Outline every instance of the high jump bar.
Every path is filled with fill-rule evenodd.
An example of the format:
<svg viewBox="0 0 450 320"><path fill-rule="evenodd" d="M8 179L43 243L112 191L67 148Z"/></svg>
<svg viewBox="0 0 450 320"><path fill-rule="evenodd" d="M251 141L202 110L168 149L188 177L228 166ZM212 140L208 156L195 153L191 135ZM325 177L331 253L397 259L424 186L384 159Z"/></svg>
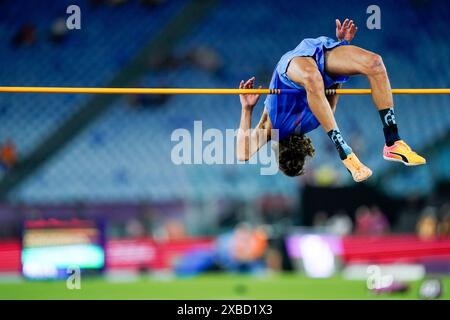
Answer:
<svg viewBox="0 0 450 320"><path fill-rule="evenodd" d="M296 89L233 89L211 88L116 88L94 87L36 87L14 86L0 86L0 93L37 93L60 94L156 94L160 95L197 94L215 94L219 95L248 94L269 94L273 95L288 94L298 94L302 92ZM430 89L425 89L392 89L392 94L450 94L450 88ZM364 95L371 94L371 89L326 89L326 95Z"/></svg>

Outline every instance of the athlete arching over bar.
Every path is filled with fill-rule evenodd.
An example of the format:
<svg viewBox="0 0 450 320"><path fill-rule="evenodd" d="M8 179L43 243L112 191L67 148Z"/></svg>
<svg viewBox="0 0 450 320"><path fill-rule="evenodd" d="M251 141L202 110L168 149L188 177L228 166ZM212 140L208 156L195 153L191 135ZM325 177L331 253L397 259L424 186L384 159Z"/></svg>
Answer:
<svg viewBox="0 0 450 320"><path fill-rule="evenodd" d="M310 139L304 135L321 125L335 145L343 163L350 172L354 180L358 182L366 180L372 175L372 171L359 160L342 136L334 116L338 96L325 96L325 88L339 88L353 75L366 75L372 90L373 101L380 114L386 143L383 152L384 159L401 162L409 166L425 164L426 160L414 152L399 136L393 108L394 106L389 79L382 59L379 55L350 44L358 29L352 20L347 19L342 23L336 18L336 33L337 41L327 37L321 37L314 39L305 39L293 50L283 55L277 65L272 77L270 88L295 89L301 90L302 94L267 95L264 111L255 130L251 130L251 119L253 109L259 99L259 95L253 94L240 95L242 110L237 140L237 159L247 160L271 139L271 129L279 129L279 151L278 158L280 170L289 176L297 176L302 174L305 160L307 156L313 157L314 149ZM254 77L245 82L241 81L239 88L254 88Z"/></svg>

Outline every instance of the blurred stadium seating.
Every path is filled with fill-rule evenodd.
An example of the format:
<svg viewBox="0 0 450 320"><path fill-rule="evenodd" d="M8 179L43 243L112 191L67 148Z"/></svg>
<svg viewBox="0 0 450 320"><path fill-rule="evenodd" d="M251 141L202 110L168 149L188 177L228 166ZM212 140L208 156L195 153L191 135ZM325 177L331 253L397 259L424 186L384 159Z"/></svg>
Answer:
<svg viewBox="0 0 450 320"><path fill-rule="evenodd" d="M0 30L1 43L0 58L3 63L0 72L3 85L82 86L101 86L108 82L138 51L161 27L167 19L176 13L182 1L172 1L166 6L152 10L145 10L135 2L119 8L104 6L100 8L90 7L88 1L80 1L86 21L84 28L71 33L63 43L53 43L50 39L50 27L57 18L65 17L65 9L72 1L47 2L40 7L28 1L11 1L2 4ZM54 134L58 127L67 119L87 100L90 96L58 95L41 95L37 96L21 95L9 95L2 98L0 106L0 138L10 137L18 146L19 154L25 155L50 134ZM30 47L15 47L9 40L25 24L32 24L36 30L36 39ZM127 23L133 18L133 24Z"/></svg>

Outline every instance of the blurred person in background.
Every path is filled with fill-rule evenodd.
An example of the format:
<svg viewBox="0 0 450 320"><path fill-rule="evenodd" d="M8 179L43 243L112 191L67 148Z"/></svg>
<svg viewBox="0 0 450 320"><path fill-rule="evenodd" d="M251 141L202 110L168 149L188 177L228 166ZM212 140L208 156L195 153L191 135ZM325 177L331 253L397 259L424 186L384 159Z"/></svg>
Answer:
<svg viewBox="0 0 450 320"><path fill-rule="evenodd" d="M190 50L187 54L186 59L199 69L206 71L212 74L216 74L220 73L220 72L223 67L223 62L217 51L216 51L211 48L203 46L199 46Z"/></svg>
<svg viewBox="0 0 450 320"><path fill-rule="evenodd" d="M138 238L142 237L146 235L146 230L143 224L139 219L133 218L134 219L129 219L126 224L126 232L128 237L134 238Z"/></svg>
<svg viewBox="0 0 450 320"><path fill-rule="evenodd" d="M258 274L269 269L273 271L278 271L282 269L282 256L279 250L275 247L269 248L266 229L261 226L253 227L246 223L242 223L233 229L218 236L213 246L208 246L192 250L182 255L175 264L176 273L179 275L193 275L210 271L223 271Z"/></svg>
<svg viewBox="0 0 450 320"><path fill-rule="evenodd" d="M449 237L450 235L450 204L446 203L445 204L444 203L440 209L440 212L441 220L439 223L438 230L439 236L444 237Z"/></svg>
<svg viewBox="0 0 450 320"><path fill-rule="evenodd" d="M37 36L37 30L34 24L30 23L27 23L22 26L15 34L11 40L12 47L31 46L36 42Z"/></svg>
<svg viewBox="0 0 450 320"><path fill-rule="evenodd" d="M366 206L362 206L357 209L355 214L356 224L355 233L362 235L381 235L389 232L390 228L389 222L383 212L376 206L370 208Z"/></svg>
<svg viewBox="0 0 450 320"><path fill-rule="evenodd" d="M18 159L15 143L12 140L8 139L0 146L0 168L4 169L3 170L3 171L7 171L14 167L17 163Z"/></svg>
<svg viewBox="0 0 450 320"><path fill-rule="evenodd" d="M235 230L232 249L233 255L237 260L243 263L256 260L262 257L265 251L267 244L267 239L265 231L261 227L254 228L254 229L246 225L244 225L239 227Z"/></svg>
<svg viewBox="0 0 450 320"><path fill-rule="evenodd" d="M176 218L170 218L165 221L158 227L156 229L154 233L155 238L160 241L171 241L184 239L188 237L188 234L184 225L183 222Z"/></svg>
<svg viewBox="0 0 450 320"><path fill-rule="evenodd" d="M351 219L348 214L344 211L340 211L330 217L326 223L327 228L328 232L335 235L342 236L346 235L351 234L351 233L353 229L353 223Z"/></svg>
<svg viewBox="0 0 450 320"><path fill-rule="evenodd" d="M435 239L437 231L438 223L436 213L436 209L433 207L426 207L423 211L421 216L417 224L417 233L419 237L423 240L430 240Z"/></svg>
<svg viewBox="0 0 450 320"><path fill-rule="evenodd" d="M50 39L53 43L58 44L62 43L66 38L68 33L68 30L66 24L66 20L62 17L60 17L53 21L50 31Z"/></svg>
<svg viewBox="0 0 450 320"><path fill-rule="evenodd" d="M167 239L169 241L179 240L184 239L188 237L186 230L186 229L183 223L177 219L171 219L165 223L165 227Z"/></svg>
<svg viewBox="0 0 450 320"><path fill-rule="evenodd" d="M390 229L390 225L388 220L385 215L380 209L380 208L376 206L372 206L371 209L371 234L381 235L384 234L389 233Z"/></svg>
<svg viewBox="0 0 450 320"><path fill-rule="evenodd" d="M216 243L217 257L218 263L223 269L235 272L258 272L265 269L265 264L263 258L267 248L267 235L263 227L252 227L249 225L244 223L239 225L233 230L219 236Z"/></svg>
<svg viewBox="0 0 450 320"><path fill-rule="evenodd" d="M362 206L358 207L355 213L356 226L355 227L355 233L359 235L366 235L370 233L370 211L368 207L366 206Z"/></svg>

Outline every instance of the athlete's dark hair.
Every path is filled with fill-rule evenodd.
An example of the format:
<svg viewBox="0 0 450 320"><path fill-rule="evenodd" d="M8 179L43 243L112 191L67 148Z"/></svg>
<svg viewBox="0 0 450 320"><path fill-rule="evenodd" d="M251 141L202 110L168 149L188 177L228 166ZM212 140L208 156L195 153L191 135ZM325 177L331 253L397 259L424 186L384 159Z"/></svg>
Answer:
<svg viewBox="0 0 450 320"><path fill-rule="evenodd" d="M278 159L279 169L286 175L292 177L298 176L304 173L304 167L305 161L307 156L313 157L315 152L311 139L303 135L292 134L280 141L278 145Z"/></svg>

